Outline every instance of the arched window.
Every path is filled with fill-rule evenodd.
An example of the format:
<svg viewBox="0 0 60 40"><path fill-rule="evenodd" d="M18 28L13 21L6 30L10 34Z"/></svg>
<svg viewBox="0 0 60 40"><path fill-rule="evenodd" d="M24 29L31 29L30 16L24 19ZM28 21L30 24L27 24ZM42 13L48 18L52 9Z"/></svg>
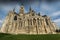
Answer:
<svg viewBox="0 0 60 40"><path fill-rule="evenodd" d="M48 21L49 20L45 19L46 20L46 24L49 25L48 22Z"/></svg>
<svg viewBox="0 0 60 40"><path fill-rule="evenodd" d="M30 19L30 23L32 26L32 19Z"/></svg>
<svg viewBox="0 0 60 40"><path fill-rule="evenodd" d="M36 21L35 17L34 19L33 17L33 23L35 26Z"/></svg>
<svg viewBox="0 0 60 40"><path fill-rule="evenodd" d="M32 25L32 20L31 19L29 20L28 18L28 25Z"/></svg>
<svg viewBox="0 0 60 40"><path fill-rule="evenodd" d="M38 25L40 25L39 22L39 18L37 18Z"/></svg>
<svg viewBox="0 0 60 40"><path fill-rule="evenodd" d="M17 16L16 17L15 15L14 20L17 20Z"/></svg>

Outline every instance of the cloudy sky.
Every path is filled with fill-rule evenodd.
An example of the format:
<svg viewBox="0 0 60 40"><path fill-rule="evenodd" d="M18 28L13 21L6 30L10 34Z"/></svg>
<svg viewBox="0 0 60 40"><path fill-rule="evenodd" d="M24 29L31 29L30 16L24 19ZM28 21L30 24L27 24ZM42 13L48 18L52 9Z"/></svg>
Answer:
<svg viewBox="0 0 60 40"><path fill-rule="evenodd" d="M13 1L9 2L11 1L5 2L1 2L0 5L0 28L1 26L2 25L5 18L9 11L14 9L15 7L15 12L19 13L19 10L22 3L23 3L25 8L25 12L28 12L31 5L32 9L33 9L37 12L35 13L39 13L40 11L41 15L45 15L50 16L52 21L56 23L58 26L59 28L60 24L60 1L54 1L56 0L52 1L40 0L23 0L25 1L22 0L20 1Z"/></svg>

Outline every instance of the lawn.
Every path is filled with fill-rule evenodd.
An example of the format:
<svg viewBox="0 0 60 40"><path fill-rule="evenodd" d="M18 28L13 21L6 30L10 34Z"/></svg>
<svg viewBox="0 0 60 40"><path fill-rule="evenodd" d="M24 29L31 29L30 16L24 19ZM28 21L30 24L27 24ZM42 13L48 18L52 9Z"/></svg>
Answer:
<svg viewBox="0 0 60 40"><path fill-rule="evenodd" d="M32 35L20 34L16 35L6 34L0 33L0 40L60 40L60 34L52 34L40 35Z"/></svg>

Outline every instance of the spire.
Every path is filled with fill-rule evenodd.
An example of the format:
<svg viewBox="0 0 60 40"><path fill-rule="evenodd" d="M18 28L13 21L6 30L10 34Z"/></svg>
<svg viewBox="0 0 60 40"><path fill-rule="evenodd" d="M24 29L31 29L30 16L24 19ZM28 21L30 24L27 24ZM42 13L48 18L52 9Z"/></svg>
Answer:
<svg viewBox="0 0 60 40"><path fill-rule="evenodd" d="M41 15L39 11L38 15L40 16Z"/></svg>
<svg viewBox="0 0 60 40"><path fill-rule="evenodd" d="M22 2L21 7L24 7L24 4Z"/></svg>
<svg viewBox="0 0 60 40"><path fill-rule="evenodd" d="M31 8L31 5L29 9L30 16L34 16L35 15L35 11Z"/></svg>
<svg viewBox="0 0 60 40"><path fill-rule="evenodd" d="M22 2L21 6L24 6Z"/></svg>
<svg viewBox="0 0 60 40"><path fill-rule="evenodd" d="M14 7L13 12L15 12L15 8Z"/></svg>
<svg viewBox="0 0 60 40"><path fill-rule="evenodd" d="M29 11L32 11L31 5Z"/></svg>

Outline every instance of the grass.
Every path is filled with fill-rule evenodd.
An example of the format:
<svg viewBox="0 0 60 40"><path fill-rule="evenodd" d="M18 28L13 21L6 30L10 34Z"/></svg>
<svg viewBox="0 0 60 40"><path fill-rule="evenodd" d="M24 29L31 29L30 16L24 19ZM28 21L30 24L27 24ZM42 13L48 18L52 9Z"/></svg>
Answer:
<svg viewBox="0 0 60 40"><path fill-rule="evenodd" d="M6 34L0 33L0 40L60 40L60 34L52 34L40 35L32 35L20 34L16 35Z"/></svg>

